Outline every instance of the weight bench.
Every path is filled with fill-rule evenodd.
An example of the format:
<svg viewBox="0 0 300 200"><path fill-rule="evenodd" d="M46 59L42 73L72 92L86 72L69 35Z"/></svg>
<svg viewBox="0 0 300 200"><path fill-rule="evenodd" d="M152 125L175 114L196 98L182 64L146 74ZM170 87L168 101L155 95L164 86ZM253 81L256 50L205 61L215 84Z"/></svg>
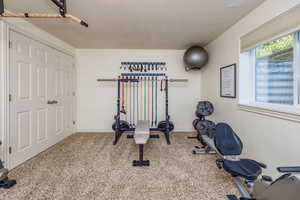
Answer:
<svg viewBox="0 0 300 200"><path fill-rule="evenodd" d="M150 121L146 120L142 121L141 119L139 122L138 120L135 130L134 135L128 135L127 138L132 138L136 141L134 142L139 145L139 160L134 160L133 162L133 166L150 166L150 161L148 160L144 160L144 146L147 142L149 138L159 138L159 135L151 135L150 130Z"/></svg>

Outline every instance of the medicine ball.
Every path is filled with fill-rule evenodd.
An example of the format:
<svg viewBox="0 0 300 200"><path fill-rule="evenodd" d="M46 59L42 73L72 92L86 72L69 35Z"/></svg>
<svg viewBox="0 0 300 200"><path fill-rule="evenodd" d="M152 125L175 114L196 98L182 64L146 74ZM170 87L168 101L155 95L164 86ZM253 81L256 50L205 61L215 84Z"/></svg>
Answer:
<svg viewBox="0 0 300 200"><path fill-rule="evenodd" d="M195 70L199 70L208 63L209 57L208 53L203 47L199 46L192 46L185 52L184 57L184 62L186 66L185 67L186 71Z"/></svg>

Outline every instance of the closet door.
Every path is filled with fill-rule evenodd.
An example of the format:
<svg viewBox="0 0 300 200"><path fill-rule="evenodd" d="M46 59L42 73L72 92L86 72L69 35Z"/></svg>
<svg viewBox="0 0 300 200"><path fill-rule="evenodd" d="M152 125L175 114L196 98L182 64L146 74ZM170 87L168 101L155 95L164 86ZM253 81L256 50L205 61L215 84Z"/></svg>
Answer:
<svg viewBox="0 0 300 200"><path fill-rule="evenodd" d="M73 58L69 56L65 55L64 55L63 59L64 71L63 69L64 77L64 92L63 96L64 112L64 122L65 134L70 135L73 131L74 124L73 123L73 116L74 96L74 87L73 82L74 84L74 79L73 75L75 70L74 67Z"/></svg>
<svg viewBox="0 0 300 200"><path fill-rule="evenodd" d="M12 44L10 51L10 103L10 150L12 158L12 167L16 166L40 152L48 147L49 143L49 136L48 127L50 126L48 122L49 112L49 108L46 102L48 98L47 94L47 90L49 86L47 81L46 51L43 46L43 45L18 33L11 31L10 33L10 37Z"/></svg>
<svg viewBox="0 0 300 200"><path fill-rule="evenodd" d="M73 118L72 114L73 110L73 99L72 97L73 83L72 79L73 61L72 57L66 55L56 50L14 31L10 31L10 39L12 43L10 50L10 92L11 96L10 107L10 126L11 168L15 167L55 144L73 132Z"/></svg>

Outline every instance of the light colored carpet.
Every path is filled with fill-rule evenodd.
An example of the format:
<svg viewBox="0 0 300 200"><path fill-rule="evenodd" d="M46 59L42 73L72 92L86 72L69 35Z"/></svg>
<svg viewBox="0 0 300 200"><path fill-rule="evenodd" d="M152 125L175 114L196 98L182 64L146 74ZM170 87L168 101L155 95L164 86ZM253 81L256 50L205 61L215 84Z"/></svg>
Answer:
<svg viewBox="0 0 300 200"><path fill-rule="evenodd" d="M15 169L10 173L10 177L17 180L17 185L13 188L9 190L0 190L0 199L3 200L44 200L49 199L54 200L91 200L95 199L104 200L118 200L116 199L129 200L141 199L154 200L224 200L226 194L237 193L231 178L221 170L217 169L215 162L216 157L212 156L203 156L191 154L193 147L199 143L195 140L188 140L185 134L174 134L172 137L172 145L167 145L164 138L156 139L151 139L145 148L145 158L151 160L151 166L140 168L132 167L132 160L138 159L138 148L132 139L127 139L125 134L116 147L112 145L113 134L85 134L81 133L72 135L53 147Z"/></svg>

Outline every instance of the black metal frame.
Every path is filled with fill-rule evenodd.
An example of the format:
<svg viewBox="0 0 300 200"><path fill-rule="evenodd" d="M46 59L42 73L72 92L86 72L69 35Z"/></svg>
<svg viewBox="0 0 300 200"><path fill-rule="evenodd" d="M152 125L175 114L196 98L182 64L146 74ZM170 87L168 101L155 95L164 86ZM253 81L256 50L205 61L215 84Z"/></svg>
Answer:
<svg viewBox="0 0 300 200"><path fill-rule="evenodd" d="M134 166L141 166L139 167L146 166L150 166L150 161L148 160L144 160L144 144L139 144L139 160L134 160L132 164ZM158 135L150 135L150 139L151 138L159 139L161 137ZM128 140L129 139L133 139L135 137L132 135L127 135Z"/></svg>
<svg viewBox="0 0 300 200"><path fill-rule="evenodd" d="M117 82L118 91L117 92L117 113L114 118L115 118L116 125L115 132L115 138L113 142L113 145L116 145L124 132L120 130L120 118L121 114L120 103L120 99L121 91L120 93L121 87L121 82L136 81L140 81L137 79L123 79L120 77L118 77ZM170 137L170 119L168 105L169 107L168 90L168 81L169 83L168 77L166 77L165 82L165 93L166 93L165 97L165 101L166 107L165 105L166 117L166 129L154 128L150 128L150 132L156 132L156 131L164 133L166 140L166 141L169 146L171 144ZM125 131L129 132L134 132L135 130L135 128L129 128L129 129Z"/></svg>
<svg viewBox="0 0 300 200"><path fill-rule="evenodd" d="M0 14L1 16L4 12L4 0L0 0Z"/></svg>
<svg viewBox="0 0 300 200"><path fill-rule="evenodd" d="M115 116L115 124L116 122L115 131L115 138L112 145L116 145L125 131L121 130L120 125L120 119L121 113L120 104L121 86L121 82L125 82L132 81L132 82L139 81L139 79L134 79L136 78L130 79L124 79L119 76L117 80L117 88L118 86L117 95L117 113ZM165 83L165 90L166 94L165 98L166 110L166 127L165 129L155 128L150 128L150 132L160 132L164 133L166 140L167 144L169 145L171 144L170 139L170 119L168 105L169 107L168 92L168 84L169 80L166 76ZM150 161L148 160L144 160L144 146L143 144L139 144L139 160L134 160L133 162L133 166L150 166ZM134 132L136 128L128 128L126 131L129 132ZM150 138L159 138L159 135L150 135ZM129 139L133 139L135 137L132 135L127 135L128 140Z"/></svg>
<svg viewBox="0 0 300 200"><path fill-rule="evenodd" d="M67 12L66 0L51 0L59 9L60 14L64 17ZM0 15L4 13L4 0L0 0Z"/></svg>
<svg viewBox="0 0 300 200"><path fill-rule="evenodd" d="M60 14L63 16L65 16L66 12L67 14L66 0L51 0L59 9Z"/></svg>
<svg viewBox="0 0 300 200"><path fill-rule="evenodd" d="M144 160L144 155L143 157L144 153L143 155L144 149L144 144L139 144L139 160L134 160L133 162L133 166L137 166L139 167L146 166L150 166L150 161L148 160Z"/></svg>
<svg viewBox="0 0 300 200"><path fill-rule="evenodd" d="M77 20L74 16L68 15L70 16L66 16L67 12L67 5L66 1L68 0L50 0L59 8L59 12L62 17L68 17L81 24L81 25L86 27L90 26L84 21L80 19ZM5 16L4 9L4 0L0 0L0 16ZM29 13L26 13L22 14L22 17L30 18L31 17ZM46 16L45 18L47 18Z"/></svg>
<svg viewBox="0 0 300 200"><path fill-rule="evenodd" d="M236 84L237 86L236 75L236 66L237 66L235 63L224 67L222 67L220 69L220 97L227 98L236 98L237 91L236 91L237 89ZM222 95L222 69L223 71L226 67L227 68L229 67L234 67L234 95L232 96L226 96Z"/></svg>
<svg viewBox="0 0 300 200"><path fill-rule="evenodd" d="M121 80L119 76L117 83L118 84L117 88L118 86L117 101L117 115L115 117L116 124L115 133L115 139L113 143L113 145L116 145L117 144L119 140L122 135L122 133L120 129L120 114L121 116L120 107L120 86Z"/></svg>

